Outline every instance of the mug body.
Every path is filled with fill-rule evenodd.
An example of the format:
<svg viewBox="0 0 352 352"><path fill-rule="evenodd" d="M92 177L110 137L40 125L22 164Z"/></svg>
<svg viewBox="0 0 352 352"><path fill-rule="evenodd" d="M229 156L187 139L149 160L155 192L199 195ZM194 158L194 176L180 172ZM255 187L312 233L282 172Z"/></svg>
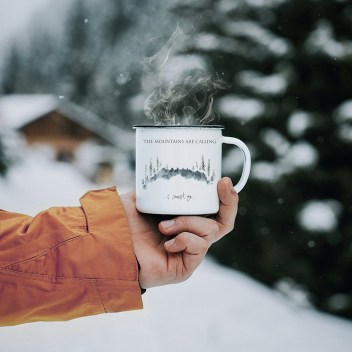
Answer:
<svg viewBox="0 0 352 352"><path fill-rule="evenodd" d="M154 126L140 125L134 127L136 131L136 207L140 212L154 214L183 215L196 215L217 213L219 209L219 203L217 189L217 184L221 177L222 139L222 126Z"/></svg>

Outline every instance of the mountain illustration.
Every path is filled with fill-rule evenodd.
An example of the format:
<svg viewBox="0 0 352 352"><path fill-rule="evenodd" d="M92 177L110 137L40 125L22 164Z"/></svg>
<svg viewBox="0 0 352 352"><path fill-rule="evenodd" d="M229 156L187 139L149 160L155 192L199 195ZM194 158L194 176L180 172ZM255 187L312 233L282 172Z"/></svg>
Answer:
<svg viewBox="0 0 352 352"><path fill-rule="evenodd" d="M180 176L186 179L191 179L208 184L212 184L215 179L215 170L211 174L210 158L208 161L207 168L205 165L204 157L203 155L200 164L196 163L191 169L187 168L169 168L168 165L164 166L161 165L159 158L157 158L156 165L155 167L151 159L149 165L145 165L145 176L142 181L143 188L146 189L149 184L156 181L160 179L168 180L176 176Z"/></svg>

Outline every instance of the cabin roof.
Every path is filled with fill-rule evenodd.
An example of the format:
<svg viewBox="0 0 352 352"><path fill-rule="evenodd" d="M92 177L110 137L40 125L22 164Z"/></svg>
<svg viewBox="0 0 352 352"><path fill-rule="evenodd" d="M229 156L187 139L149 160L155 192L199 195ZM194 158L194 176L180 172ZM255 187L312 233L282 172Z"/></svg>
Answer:
<svg viewBox="0 0 352 352"><path fill-rule="evenodd" d="M25 126L38 119L50 113L55 111L84 127L110 143L117 146L129 149L133 146L133 133L122 129L110 122L104 119L90 111L64 98L62 99L54 95L48 94L18 94L10 95L0 97L0 129L11 129L20 130Z"/></svg>

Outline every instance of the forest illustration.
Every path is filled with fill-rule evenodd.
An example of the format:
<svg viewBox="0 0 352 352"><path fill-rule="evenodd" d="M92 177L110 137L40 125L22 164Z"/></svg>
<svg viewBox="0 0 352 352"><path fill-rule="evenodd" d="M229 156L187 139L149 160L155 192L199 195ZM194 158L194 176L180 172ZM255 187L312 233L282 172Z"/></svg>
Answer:
<svg viewBox="0 0 352 352"><path fill-rule="evenodd" d="M175 176L179 175L186 179L193 179L197 181L204 182L207 184L213 184L216 176L215 172L212 168L210 159L205 160L204 154L201 159L193 164L192 169L186 168L172 167L170 168L168 164L163 165L158 156L154 162L151 157L149 163L145 165L145 174L142 180L142 185L145 190L149 184L159 179L164 179L168 180Z"/></svg>

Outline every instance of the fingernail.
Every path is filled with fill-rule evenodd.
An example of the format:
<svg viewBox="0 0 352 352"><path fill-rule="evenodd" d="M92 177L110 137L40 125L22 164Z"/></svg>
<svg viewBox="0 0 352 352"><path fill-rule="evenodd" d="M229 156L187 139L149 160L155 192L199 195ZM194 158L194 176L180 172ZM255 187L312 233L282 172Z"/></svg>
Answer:
<svg viewBox="0 0 352 352"><path fill-rule="evenodd" d="M162 221L161 224L165 229L172 228L170 227L174 226L175 221L173 220L165 220L167 221Z"/></svg>
<svg viewBox="0 0 352 352"><path fill-rule="evenodd" d="M176 239L172 239L166 242L165 243L166 246L168 247L174 244L175 240Z"/></svg>

